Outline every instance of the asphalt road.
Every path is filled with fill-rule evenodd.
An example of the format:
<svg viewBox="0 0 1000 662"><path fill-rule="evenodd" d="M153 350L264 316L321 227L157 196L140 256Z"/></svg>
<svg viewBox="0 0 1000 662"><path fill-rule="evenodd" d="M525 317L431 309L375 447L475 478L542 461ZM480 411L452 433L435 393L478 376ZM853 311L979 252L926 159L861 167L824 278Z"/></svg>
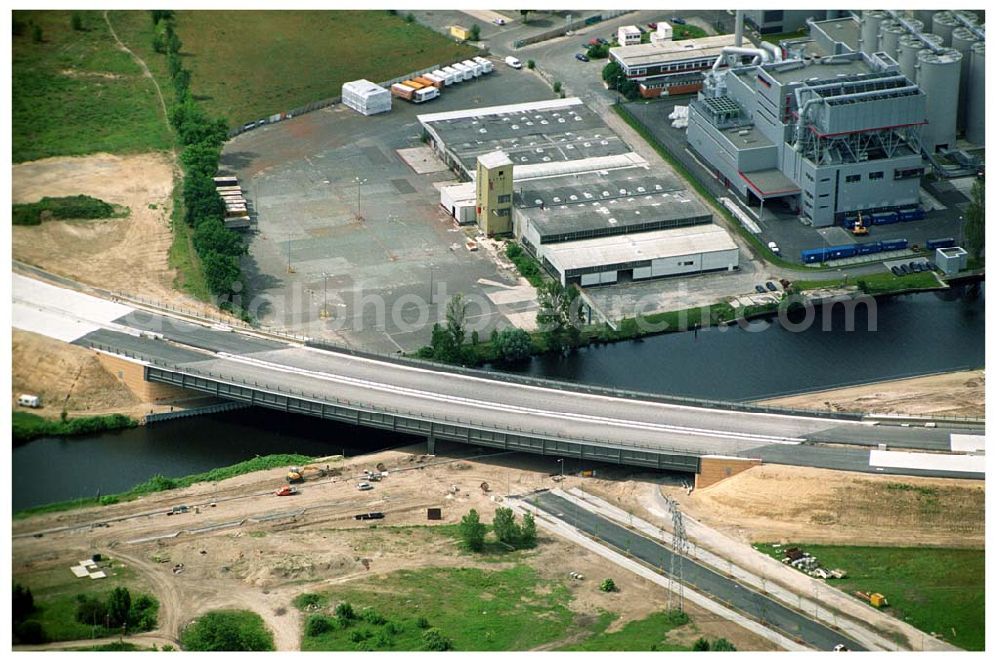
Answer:
<svg viewBox="0 0 1000 662"><path fill-rule="evenodd" d="M822 651L832 651L836 645L842 644L855 651L865 650L861 645L842 634L805 616L710 569L682 556L677 558L679 577L688 585L792 638ZM544 493L532 497L532 504L585 532L602 540L610 546L623 551L668 574L674 554L670 549L646 537L633 532L551 493Z"/></svg>

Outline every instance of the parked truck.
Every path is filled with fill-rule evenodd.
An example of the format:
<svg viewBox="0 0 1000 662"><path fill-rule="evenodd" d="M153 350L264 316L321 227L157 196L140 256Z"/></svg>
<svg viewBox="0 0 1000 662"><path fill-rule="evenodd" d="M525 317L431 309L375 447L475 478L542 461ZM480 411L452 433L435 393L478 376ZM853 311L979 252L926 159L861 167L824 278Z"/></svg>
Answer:
<svg viewBox="0 0 1000 662"><path fill-rule="evenodd" d="M396 83L391 86L390 91L393 96L415 103L421 103L434 98L440 95L439 90L432 86L419 88L415 88L409 85L401 83Z"/></svg>
<svg viewBox="0 0 1000 662"><path fill-rule="evenodd" d="M443 86L443 81L437 79L431 75L430 77L426 74L420 76L415 78L414 81L424 84L424 86L430 86L435 87L439 89Z"/></svg>

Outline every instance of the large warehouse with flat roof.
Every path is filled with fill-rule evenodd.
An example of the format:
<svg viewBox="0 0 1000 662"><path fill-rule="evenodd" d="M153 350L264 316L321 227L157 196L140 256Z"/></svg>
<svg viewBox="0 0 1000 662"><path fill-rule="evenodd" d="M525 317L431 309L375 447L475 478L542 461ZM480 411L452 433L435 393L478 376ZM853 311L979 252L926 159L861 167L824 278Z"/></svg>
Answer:
<svg viewBox="0 0 1000 662"><path fill-rule="evenodd" d="M497 184L482 177L484 156L512 164L513 180L511 214L513 235L559 282L591 285L738 267L738 249L724 229L714 225L711 212L665 166L647 163L577 98L555 100L421 115L419 119L436 154L463 178L471 179L479 190L481 179L495 188ZM506 217L507 196L500 194L495 202L477 203L475 218L483 232L492 235L499 225L488 219ZM469 197L468 184L442 188L443 206L459 223L473 215L462 214L454 200ZM493 200L488 194L476 200Z"/></svg>

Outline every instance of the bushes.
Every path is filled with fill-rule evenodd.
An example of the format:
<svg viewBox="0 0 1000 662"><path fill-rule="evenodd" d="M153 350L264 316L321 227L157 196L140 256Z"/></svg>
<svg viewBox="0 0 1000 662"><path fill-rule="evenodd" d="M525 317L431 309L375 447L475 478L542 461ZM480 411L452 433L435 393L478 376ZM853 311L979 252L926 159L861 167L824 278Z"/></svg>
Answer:
<svg viewBox="0 0 1000 662"><path fill-rule="evenodd" d="M602 592L615 592L619 589L612 578L607 578L602 581L599 587Z"/></svg>
<svg viewBox="0 0 1000 662"><path fill-rule="evenodd" d="M19 204L12 205L12 225L39 225L43 219L49 217L57 219L90 219L111 218L117 214L114 206L99 199L84 195L57 197L58 198L46 197L35 203Z"/></svg>
<svg viewBox="0 0 1000 662"><path fill-rule="evenodd" d="M306 635L312 637L320 636L321 635L332 630L333 626L328 618L317 614L312 614L308 619L306 623Z"/></svg>
<svg viewBox="0 0 1000 662"><path fill-rule="evenodd" d="M88 434L111 430L135 427L139 424L135 419L119 414L74 418L65 418L59 421L47 419L37 415L24 412L14 412L12 418L12 436L15 443L25 442L43 436L66 436Z"/></svg>
<svg viewBox="0 0 1000 662"><path fill-rule="evenodd" d="M525 254L521 246L512 242L508 242L505 251L506 256L510 259L520 273L532 286L537 288L542 286L543 282L543 277L537 262L530 256Z"/></svg>
<svg viewBox="0 0 1000 662"><path fill-rule="evenodd" d="M97 596L78 595L75 617L78 622L84 625L96 625L114 629L126 627L128 632L150 631L156 628L157 622L158 602L149 595L140 594L134 602L129 590L123 587L117 587L110 592L105 600Z"/></svg>
<svg viewBox="0 0 1000 662"><path fill-rule="evenodd" d="M205 613L181 632L181 643L184 649L190 651L274 651L273 635L268 631L259 615L249 611L223 610Z"/></svg>
<svg viewBox="0 0 1000 662"><path fill-rule="evenodd" d="M497 360L507 363L515 363L523 361L529 358L532 352L533 346L531 335L523 329L510 327L499 331L495 330L491 337L491 343Z"/></svg>
<svg viewBox="0 0 1000 662"><path fill-rule="evenodd" d="M472 508L461 520L459 527L459 531L461 539L466 548L475 552L481 551L484 547L486 531L486 526L481 523L478 512Z"/></svg>
<svg viewBox="0 0 1000 662"><path fill-rule="evenodd" d="M453 648L452 642L446 637L436 628L430 628L425 630L422 636L423 644L423 650L430 651L447 651Z"/></svg>

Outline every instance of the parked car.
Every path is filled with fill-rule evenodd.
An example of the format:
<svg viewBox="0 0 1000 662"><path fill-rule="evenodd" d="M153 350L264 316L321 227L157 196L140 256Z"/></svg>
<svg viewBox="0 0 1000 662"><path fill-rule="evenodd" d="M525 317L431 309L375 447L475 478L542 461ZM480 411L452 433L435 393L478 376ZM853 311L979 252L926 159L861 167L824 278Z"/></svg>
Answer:
<svg viewBox="0 0 1000 662"><path fill-rule="evenodd" d="M589 58L586 54L582 53L576 53L574 58L582 62L589 62Z"/></svg>
<svg viewBox="0 0 1000 662"><path fill-rule="evenodd" d="M651 30L656 30L658 26L656 22L651 22L647 24L647 27Z"/></svg>
<svg viewBox="0 0 1000 662"><path fill-rule="evenodd" d="M606 39L602 38L597 38L597 40L600 44L605 45L606 45L610 42Z"/></svg>
<svg viewBox="0 0 1000 662"><path fill-rule="evenodd" d="M589 41L587 45L588 47L593 46L597 46L601 44L602 40L597 38L594 38Z"/></svg>
<svg viewBox="0 0 1000 662"><path fill-rule="evenodd" d="M780 250L777 244L773 241L769 241L767 245L767 246L771 251L773 253L777 255L781 254L780 253Z"/></svg>
<svg viewBox="0 0 1000 662"><path fill-rule="evenodd" d="M914 273L918 273L923 271L923 267L921 263L914 261L909 264L910 268Z"/></svg>
<svg viewBox="0 0 1000 662"><path fill-rule="evenodd" d="M906 264L900 264L899 267L903 274L910 274L911 272L909 268Z"/></svg>
<svg viewBox="0 0 1000 662"><path fill-rule="evenodd" d="M520 60L512 56L507 56L504 61L509 66L515 69L521 69L522 67Z"/></svg>
<svg viewBox="0 0 1000 662"><path fill-rule="evenodd" d="M493 18L493 23L499 26L503 26L507 22L502 18L498 17L494 19Z"/></svg>
<svg viewBox="0 0 1000 662"><path fill-rule="evenodd" d="M771 281L767 281L765 285L766 285L767 289L773 292L778 290L777 286L772 282Z"/></svg>
<svg viewBox="0 0 1000 662"><path fill-rule="evenodd" d="M767 290L763 286L759 284L755 286L755 289L757 293L765 293Z"/></svg>
<svg viewBox="0 0 1000 662"><path fill-rule="evenodd" d="M357 484L357 489L361 491L372 490L373 486L370 483L362 481Z"/></svg>
<svg viewBox="0 0 1000 662"><path fill-rule="evenodd" d="M903 273L898 265L895 265L891 267L891 269L892 273L896 276L900 276L904 274Z"/></svg>
<svg viewBox="0 0 1000 662"><path fill-rule="evenodd" d="M680 25L686 25L686 20L682 18L676 17L672 17L670 22Z"/></svg>

